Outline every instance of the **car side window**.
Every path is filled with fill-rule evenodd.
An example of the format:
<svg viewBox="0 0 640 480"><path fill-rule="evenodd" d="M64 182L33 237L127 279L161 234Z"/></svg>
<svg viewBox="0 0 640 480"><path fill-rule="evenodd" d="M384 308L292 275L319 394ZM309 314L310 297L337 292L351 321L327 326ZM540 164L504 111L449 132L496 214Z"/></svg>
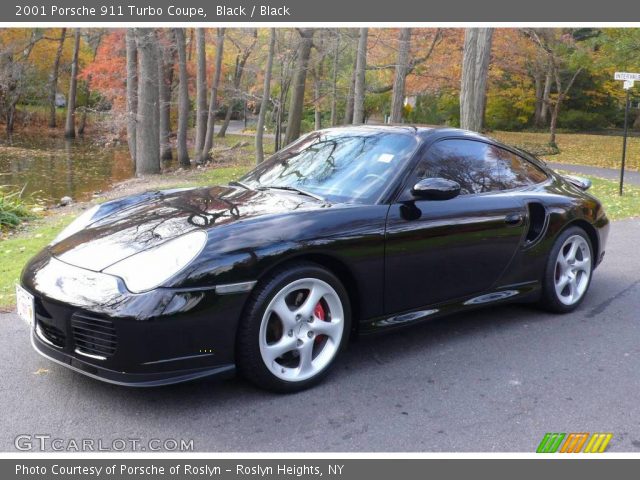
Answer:
<svg viewBox="0 0 640 480"><path fill-rule="evenodd" d="M439 141L432 145L423 156L417 166L413 176L416 181L425 178L440 177L458 182L461 187L461 194L471 194L505 190L537 184L547 179L546 173L529 161L509 151L494 145L478 141L466 139L449 139Z"/></svg>

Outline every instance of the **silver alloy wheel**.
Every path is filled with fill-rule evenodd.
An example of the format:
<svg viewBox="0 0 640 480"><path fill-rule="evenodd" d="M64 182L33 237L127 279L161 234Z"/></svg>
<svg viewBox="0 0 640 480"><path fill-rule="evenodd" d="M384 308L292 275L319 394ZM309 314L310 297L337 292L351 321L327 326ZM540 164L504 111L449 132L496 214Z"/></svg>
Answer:
<svg viewBox="0 0 640 480"><path fill-rule="evenodd" d="M591 255L590 248L586 240L581 235L573 235L566 240L560 249L556 261L554 281L556 294L560 302L568 306L573 305L581 299L585 292L588 286L591 273Z"/></svg>
<svg viewBox="0 0 640 480"><path fill-rule="evenodd" d="M304 278L288 284L278 292L268 305L263 316L259 333L259 345L262 358L269 371L280 379L295 382L307 380L324 370L331 362L338 352L344 329L344 312L341 300L331 285L317 278Z"/></svg>

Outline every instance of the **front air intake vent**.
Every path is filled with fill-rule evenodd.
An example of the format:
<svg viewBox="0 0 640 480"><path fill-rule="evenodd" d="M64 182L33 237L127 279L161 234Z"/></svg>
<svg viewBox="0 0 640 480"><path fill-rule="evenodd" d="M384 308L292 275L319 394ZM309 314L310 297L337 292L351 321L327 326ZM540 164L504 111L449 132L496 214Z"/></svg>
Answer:
<svg viewBox="0 0 640 480"><path fill-rule="evenodd" d="M107 358L113 356L117 348L117 337L115 328L113 324L110 320L76 312L71 319L71 325L76 349L78 353L102 358Z"/></svg>
<svg viewBox="0 0 640 480"><path fill-rule="evenodd" d="M42 337L51 344L59 348L63 348L65 345L65 341L66 337L63 331L55 326L46 322L47 318L40 315L36 314L36 319L38 331L41 337Z"/></svg>

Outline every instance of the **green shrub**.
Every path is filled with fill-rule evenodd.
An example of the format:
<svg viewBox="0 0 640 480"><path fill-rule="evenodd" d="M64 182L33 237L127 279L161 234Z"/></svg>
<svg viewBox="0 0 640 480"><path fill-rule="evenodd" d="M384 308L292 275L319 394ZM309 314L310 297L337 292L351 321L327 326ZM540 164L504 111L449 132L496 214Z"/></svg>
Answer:
<svg viewBox="0 0 640 480"><path fill-rule="evenodd" d="M439 95L427 94L418 95L415 108L411 109L406 116L409 123L432 125L447 125L455 127L459 126L460 121L459 108L459 98L457 94L444 93Z"/></svg>
<svg viewBox="0 0 640 480"><path fill-rule="evenodd" d="M488 96L485 115L485 125L487 129L494 130L520 131L527 127L534 112L534 102L527 98L519 97L513 93L513 95L493 96Z"/></svg>
<svg viewBox="0 0 640 480"><path fill-rule="evenodd" d="M587 131L600 130L609 127L609 122L602 113L582 110L571 110L560 111L558 119L558 127L563 129L577 131Z"/></svg>
<svg viewBox="0 0 640 480"><path fill-rule="evenodd" d="M23 191L8 192L5 187L0 186L0 230L14 228L24 221L34 218L34 214L22 195Z"/></svg>

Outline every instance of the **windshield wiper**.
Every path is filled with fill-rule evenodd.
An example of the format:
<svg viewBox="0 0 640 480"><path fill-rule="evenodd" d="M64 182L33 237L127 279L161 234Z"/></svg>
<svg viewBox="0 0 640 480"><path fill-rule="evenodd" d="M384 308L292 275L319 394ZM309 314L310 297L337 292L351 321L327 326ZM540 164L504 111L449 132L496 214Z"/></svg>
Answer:
<svg viewBox="0 0 640 480"><path fill-rule="evenodd" d="M239 186L245 189L250 190L252 189L247 185L239 181L231 181L227 184L230 186Z"/></svg>
<svg viewBox="0 0 640 480"><path fill-rule="evenodd" d="M290 186L267 185L265 186L261 186L256 189L261 190L276 189L294 192L303 195L325 202L324 198L320 196L299 188Z"/></svg>

